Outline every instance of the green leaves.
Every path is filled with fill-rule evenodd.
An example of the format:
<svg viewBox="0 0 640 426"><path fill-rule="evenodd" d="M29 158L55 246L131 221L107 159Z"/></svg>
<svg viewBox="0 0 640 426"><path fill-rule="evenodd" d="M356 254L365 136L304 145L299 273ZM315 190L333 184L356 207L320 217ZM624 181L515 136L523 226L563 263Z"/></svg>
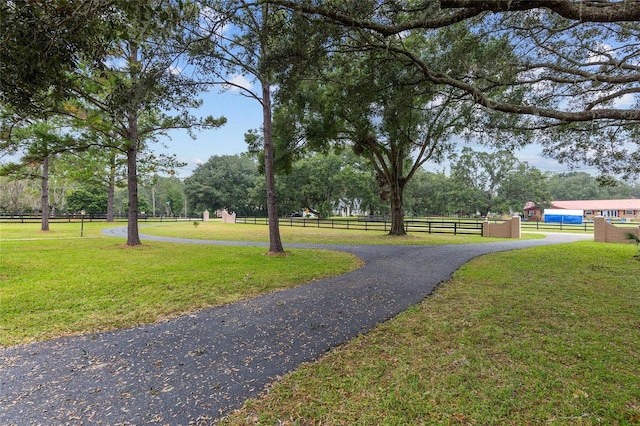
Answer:
<svg viewBox="0 0 640 426"><path fill-rule="evenodd" d="M111 40L113 35L107 31L114 12L109 1L71 2L64 0L38 1L17 0L9 2L3 2L0 6L0 14L3 30L0 34L0 43L4 47L0 52L0 103L12 106L17 111L40 117L49 113L55 105L71 93L73 86L69 76L83 58L93 62L104 55L106 46L105 41Z"/></svg>
<svg viewBox="0 0 640 426"><path fill-rule="evenodd" d="M213 156L205 163L198 166L190 177L185 180L185 192L194 211L202 211L207 209L211 212L225 208L236 212L240 215L249 215L253 213L257 206L264 205L264 201L253 199L254 190L258 176L256 163L247 156Z"/></svg>
<svg viewBox="0 0 640 426"><path fill-rule="evenodd" d="M466 146L457 160L451 167L451 178L454 185L452 196L456 201L458 209L465 213L474 214L478 211L483 217L490 213L507 213L521 211L526 201L533 201L543 204L551 199L548 189L546 177L538 170L518 161L513 153L509 151L498 151L492 152L476 151Z"/></svg>

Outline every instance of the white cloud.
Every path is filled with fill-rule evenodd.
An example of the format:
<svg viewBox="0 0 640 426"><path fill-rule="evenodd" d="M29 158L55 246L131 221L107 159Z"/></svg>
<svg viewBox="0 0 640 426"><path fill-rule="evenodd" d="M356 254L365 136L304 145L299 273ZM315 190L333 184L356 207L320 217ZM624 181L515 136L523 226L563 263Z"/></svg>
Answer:
<svg viewBox="0 0 640 426"><path fill-rule="evenodd" d="M530 167L534 167L544 172L547 171L555 172L566 171L568 170L568 166L560 163L557 160L545 157L541 154L535 151L537 147L530 147L528 152L519 153L517 152L514 153L519 161L527 163Z"/></svg>
<svg viewBox="0 0 640 426"><path fill-rule="evenodd" d="M192 175L194 171L198 166L202 165L205 161L199 158L195 157L187 158L183 157L179 157L177 160L187 164L185 166L176 168L175 171L175 176L180 178L184 178Z"/></svg>
<svg viewBox="0 0 640 426"><path fill-rule="evenodd" d="M253 83L243 75L234 75L229 81L230 84L225 84L223 89L233 92L239 92L243 89L249 91L253 88Z"/></svg>
<svg viewBox="0 0 640 426"><path fill-rule="evenodd" d="M620 108L623 107L628 107L632 106L635 102L635 96L632 94L626 94L619 98L614 101L614 107Z"/></svg>

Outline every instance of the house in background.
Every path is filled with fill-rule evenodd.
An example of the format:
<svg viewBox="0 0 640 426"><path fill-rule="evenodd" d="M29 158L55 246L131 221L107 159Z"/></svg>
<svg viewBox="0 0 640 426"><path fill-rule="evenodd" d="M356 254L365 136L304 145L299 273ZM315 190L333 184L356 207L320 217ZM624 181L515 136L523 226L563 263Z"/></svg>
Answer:
<svg viewBox="0 0 640 426"><path fill-rule="evenodd" d="M584 210L584 220L593 220L594 217L601 216L611 220L630 221L640 221L640 199L634 198L630 199L606 200L584 200L562 201L551 201L551 209ZM524 220L541 221L544 219L543 213L544 209L538 206L533 202L527 202L524 207Z"/></svg>

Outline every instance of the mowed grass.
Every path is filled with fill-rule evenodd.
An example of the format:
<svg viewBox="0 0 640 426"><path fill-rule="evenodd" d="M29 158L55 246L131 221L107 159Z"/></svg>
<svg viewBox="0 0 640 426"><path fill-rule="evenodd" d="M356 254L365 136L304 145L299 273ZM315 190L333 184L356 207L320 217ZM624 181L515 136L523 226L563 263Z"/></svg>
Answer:
<svg viewBox="0 0 640 426"><path fill-rule="evenodd" d="M281 225L279 229L283 243L332 244L400 244L407 245L430 244L462 244L495 242L505 240L496 238L487 238L477 235L430 234L421 232L411 232L406 237L389 236L388 232L322 228L314 227L311 222L308 227L294 227ZM194 226L192 222L172 222L143 225L139 232L151 235L195 239L269 242L269 231L267 225L225 224L215 220L207 222L198 222L198 226ZM524 234L523 238L530 239L545 238L538 234Z"/></svg>
<svg viewBox="0 0 640 426"><path fill-rule="evenodd" d="M2 224L0 229L0 345L4 346L49 339L60 336L120 328L156 321L204 308L223 304L343 273L360 266L361 262L352 255L326 250L289 249L287 257L265 256L266 249L258 247L228 247L149 242L137 247L127 247L122 240L101 236L99 230L114 224L85 224L85 238L79 238L79 224L52 224L50 233L39 232L39 225Z"/></svg>
<svg viewBox="0 0 640 426"><path fill-rule="evenodd" d="M126 226L126 222L122 222L108 223L103 221L89 222L88 220L83 223L79 220L74 219L70 222L56 222L50 223L50 231L40 231L41 225L39 222L24 223L0 223L0 241L21 239L28 240L71 238L81 238L81 233L83 238L100 238L105 236L100 233L102 229Z"/></svg>
<svg viewBox="0 0 640 426"><path fill-rule="evenodd" d="M640 424L640 262L634 258L634 245L581 242L487 255L470 262L421 304L331 352L315 363L306 364L273 386L262 399L250 401L243 409L224 421L225 425L633 425Z"/></svg>

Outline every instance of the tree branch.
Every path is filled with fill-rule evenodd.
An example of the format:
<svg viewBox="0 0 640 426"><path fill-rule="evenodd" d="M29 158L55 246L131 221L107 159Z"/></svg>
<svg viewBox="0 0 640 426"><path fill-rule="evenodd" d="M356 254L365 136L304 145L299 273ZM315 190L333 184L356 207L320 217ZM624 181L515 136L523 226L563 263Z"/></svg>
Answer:
<svg viewBox="0 0 640 426"><path fill-rule="evenodd" d="M640 110L629 110L612 108L580 111L564 111L527 105L514 104L493 100L482 91L476 87L463 81L453 78L446 74L434 71L416 55L411 52L395 46L387 46L388 50L408 58L420 69L425 78L433 83L451 86L462 90L472 97L476 103L493 110L510 113L524 114L549 118L567 122L578 122L605 119L636 121L640 122Z"/></svg>
<svg viewBox="0 0 640 426"><path fill-rule="evenodd" d="M382 24L369 20L356 18L348 14L323 6L316 6L288 0L266 0L267 3L279 5L296 11L323 16L337 23L350 27L354 27L372 30L382 35L387 36L398 34L404 31L420 28L439 28L461 22L483 13L482 9L469 7L449 14L448 15L434 18L427 18L408 22L396 25L388 25Z"/></svg>
<svg viewBox="0 0 640 426"><path fill-rule="evenodd" d="M498 12L521 11L542 8L548 9L567 19L583 22L635 22L640 20L640 2L636 0L613 2L605 2L590 0L572 1L564 0L440 0L441 9L477 10Z"/></svg>

